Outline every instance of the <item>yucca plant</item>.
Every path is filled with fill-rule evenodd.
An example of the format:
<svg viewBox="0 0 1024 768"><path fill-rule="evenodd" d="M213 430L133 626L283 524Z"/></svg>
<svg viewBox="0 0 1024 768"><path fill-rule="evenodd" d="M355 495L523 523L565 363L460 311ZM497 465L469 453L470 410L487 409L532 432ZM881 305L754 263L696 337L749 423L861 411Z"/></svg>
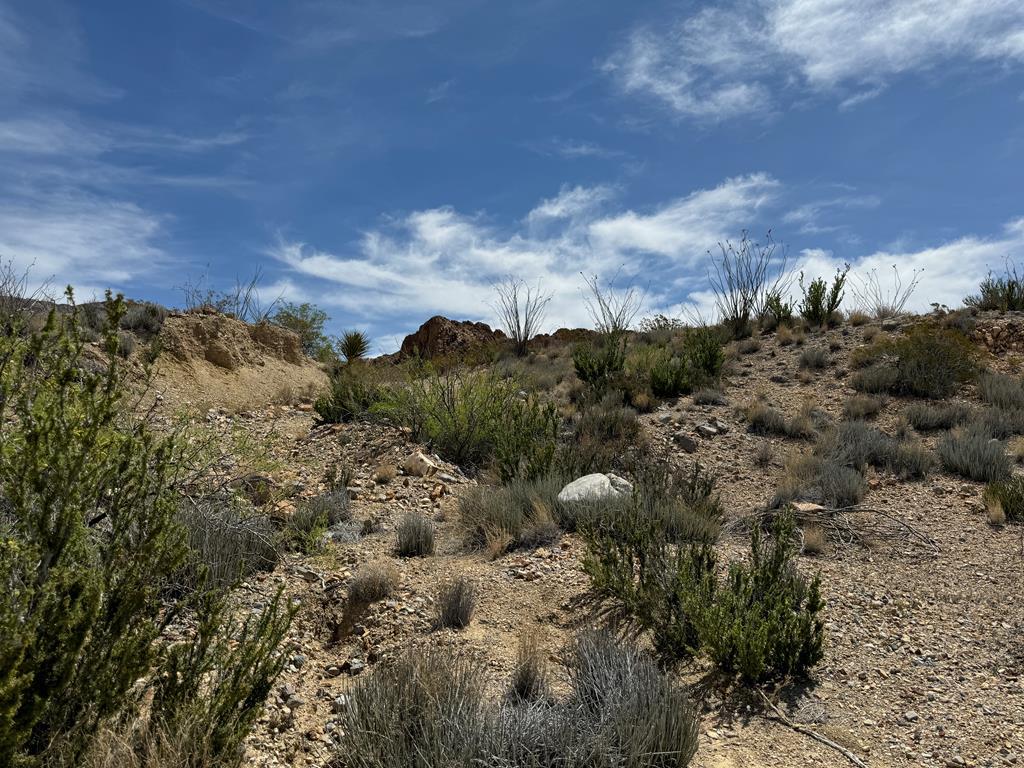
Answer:
<svg viewBox="0 0 1024 768"><path fill-rule="evenodd" d="M370 342L369 337L363 332L357 330L345 331L338 341L338 350L345 360L349 362L362 359L368 354Z"/></svg>

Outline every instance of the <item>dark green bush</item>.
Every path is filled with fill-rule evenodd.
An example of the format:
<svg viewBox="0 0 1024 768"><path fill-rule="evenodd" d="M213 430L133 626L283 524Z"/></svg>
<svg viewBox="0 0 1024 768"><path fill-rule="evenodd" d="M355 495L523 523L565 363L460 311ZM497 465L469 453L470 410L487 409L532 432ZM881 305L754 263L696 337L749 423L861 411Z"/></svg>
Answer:
<svg viewBox="0 0 1024 768"><path fill-rule="evenodd" d="M654 357L649 372L651 391L659 397L675 397L689 393L700 387L712 386L719 381L725 358L721 333L719 329L704 326L688 329L683 333L681 350L676 353L666 347L661 349Z"/></svg>
<svg viewBox="0 0 1024 768"><path fill-rule="evenodd" d="M125 330L132 331L139 334L151 336L159 333L168 313L167 309L157 304L149 303L134 303L127 308L120 322L120 327Z"/></svg>
<svg viewBox="0 0 1024 768"><path fill-rule="evenodd" d="M717 583L715 550L704 542L671 547L653 523L636 519L621 521L616 530L606 526L589 529L585 534L588 550L583 564L595 592L612 603L614 609L632 618L641 628L650 631L657 651L671 658L686 658L705 651L720 669L752 683L804 674L822 658L823 622L819 615L823 605L817 579L809 584L793 568L793 515L778 514L770 547L766 552L758 528L752 534L750 564L732 563L725 584Z"/></svg>
<svg viewBox="0 0 1024 768"><path fill-rule="evenodd" d="M594 472L605 472L621 468L627 463L629 454L645 450L644 436L635 410L623 404L620 393L609 392L602 399L584 405L575 420L569 441L560 445L556 463L560 473L565 476L577 477Z"/></svg>
<svg viewBox="0 0 1024 768"><path fill-rule="evenodd" d="M843 291L849 270L849 266L842 270L837 270L830 287L824 278L818 277L805 286L803 273L800 274L799 283L803 296L799 311L802 317L813 327L822 327L829 323L837 311L843 299Z"/></svg>
<svg viewBox="0 0 1024 768"><path fill-rule="evenodd" d="M338 340L337 345L338 351L345 361L349 363L360 360L368 354L370 342L369 337L363 332L357 330L345 331Z"/></svg>
<svg viewBox="0 0 1024 768"><path fill-rule="evenodd" d="M1024 279L1019 275L1015 264L1007 262L1005 271L1002 276L997 276L992 272L981 282L979 294L966 297L964 301L965 305L981 310L1008 311L1019 311L1024 310Z"/></svg>
<svg viewBox="0 0 1024 768"><path fill-rule="evenodd" d="M339 423L367 417L375 407L385 401L389 391L381 384L378 374L368 365L356 362L337 367L331 377L329 390L315 401L314 409L321 421L325 423Z"/></svg>
<svg viewBox="0 0 1024 768"><path fill-rule="evenodd" d="M876 342L862 357L862 361L877 361L853 376L853 387L863 392L874 393L888 392L899 395L909 395L938 399L950 397L959 385L972 379L978 372L977 351L968 339L958 331L922 322L913 326L900 337Z"/></svg>
<svg viewBox="0 0 1024 768"><path fill-rule="evenodd" d="M435 548L434 527L431 521L421 515L414 513L408 513L402 519L397 528L397 534L396 551L399 556L410 557L414 556L423 557L432 555Z"/></svg>
<svg viewBox="0 0 1024 768"><path fill-rule="evenodd" d="M581 381L597 388L603 387L610 379L624 370L626 357L625 351L626 341L623 333L611 333L601 337L595 342L585 342L575 345L572 354L576 374Z"/></svg>
<svg viewBox="0 0 1024 768"><path fill-rule="evenodd" d="M148 689L156 694L136 735L141 749L151 733L178 730L185 710L205 714L208 733L188 750L202 749L208 765L238 765L239 747L279 670L277 647L292 617L278 601L241 628L231 621L221 594L180 592L177 582L189 556L187 534L178 521L180 498L175 486L187 467L176 439L160 437L130 412L116 354L117 330L124 315L124 301L107 299L102 339L110 362L101 370L85 365L77 315L61 318L53 311L41 332L0 334L0 509L0 568L5 575L0 597L0 765L37 766L58 762L78 766L94 746L99 729L136 714ZM168 622L191 610L200 632L169 648L160 639Z"/></svg>
<svg viewBox="0 0 1024 768"><path fill-rule="evenodd" d="M725 672L738 674L746 683L758 683L804 675L823 658L824 624L821 613L824 606L818 576L809 582L797 572L793 560L796 550L793 543L794 524L792 514L777 515L770 543L765 546L758 525L752 530L750 562L731 563L725 585L716 592L714 599L700 617L700 632L709 657Z"/></svg>
<svg viewBox="0 0 1024 768"><path fill-rule="evenodd" d="M904 414L912 426L919 431L947 430L964 424L971 418L972 412L967 405L955 402L937 404L923 403L914 403L907 407Z"/></svg>
<svg viewBox="0 0 1024 768"><path fill-rule="evenodd" d="M944 467L949 471L975 481L989 482L1002 480L1009 476L1011 464L1003 443L991 437L984 431L966 429L949 433L938 443L937 450Z"/></svg>
<svg viewBox="0 0 1024 768"><path fill-rule="evenodd" d="M274 324L291 331L298 335L303 352L306 356L326 362L334 356L330 340L324 333L324 327L329 317L322 309L308 302L299 304L288 302L280 305L271 320Z"/></svg>

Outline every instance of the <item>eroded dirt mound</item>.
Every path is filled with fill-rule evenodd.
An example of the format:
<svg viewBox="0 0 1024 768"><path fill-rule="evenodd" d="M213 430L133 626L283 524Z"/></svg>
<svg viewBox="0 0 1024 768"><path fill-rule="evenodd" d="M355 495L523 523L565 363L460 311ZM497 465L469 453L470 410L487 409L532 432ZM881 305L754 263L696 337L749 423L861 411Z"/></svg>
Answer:
<svg viewBox="0 0 1024 768"><path fill-rule="evenodd" d="M458 356L475 347L505 339L505 334L499 330L492 330L487 324L468 321L457 321L441 316L434 316L421 325L417 331L404 339L399 354L401 358L417 356L430 359L439 357Z"/></svg>
<svg viewBox="0 0 1024 768"><path fill-rule="evenodd" d="M245 410L273 403L309 402L327 385L327 378L319 364L303 355L298 336L292 332L267 323L251 325L224 315L212 313L170 314L160 331L161 355L156 368L155 388L175 406L206 408L215 406L233 410Z"/></svg>
<svg viewBox="0 0 1024 768"><path fill-rule="evenodd" d="M296 365L302 365L304 358L298 337L295 333L267 323L249 325L239 320L220 314L187 313L168 316L161 330L160 339L163 351L184 362L202 359L229 371L248 365L263 365L268 357L284 361Z"/></svg>

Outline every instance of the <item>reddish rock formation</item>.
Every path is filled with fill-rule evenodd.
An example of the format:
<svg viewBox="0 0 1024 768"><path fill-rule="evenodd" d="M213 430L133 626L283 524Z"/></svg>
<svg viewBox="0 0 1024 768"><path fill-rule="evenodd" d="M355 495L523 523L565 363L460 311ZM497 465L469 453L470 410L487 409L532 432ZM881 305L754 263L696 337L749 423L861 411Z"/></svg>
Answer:
<svg viewBox="0 0 1024 768"><path fill-rule="evenodd" d="M404 358L417 355L429 359L462 354L471 348L506 339L505 334L499 330L492 330L487 324L468 321L456 321L440 316L434 316L421 325L417 331L404 339L398 356Z"/></svg>

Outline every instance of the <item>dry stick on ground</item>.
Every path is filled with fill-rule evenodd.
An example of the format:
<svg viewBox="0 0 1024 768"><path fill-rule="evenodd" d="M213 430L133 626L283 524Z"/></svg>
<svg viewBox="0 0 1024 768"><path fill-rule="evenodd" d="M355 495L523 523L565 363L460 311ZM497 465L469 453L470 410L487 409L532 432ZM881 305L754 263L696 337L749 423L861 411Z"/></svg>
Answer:
<svg viewBox="0 0 1024 768"><path fill-rule="evenodd" d="M765 704L778 721L799 733L806 735L838 752L859 768L867 768L866 764L851 751L836 742L809 728L793 721L773 702L759 689L758 693Z"/></svg>
<svg viewBox="0 0 1024 768"><path fill-rule="evenodd" d="M933 556L939 555L939 548L933 539L892 514L878 509L860 505L839 508L824 508L819 511L801 511L798 516L798 522L803 523L809 522L816 523L831 533L833 537L843 544L856 544L864 547L866 538L894 538L893 528L898 529L909 539L917 542L929 550ZM771 514L773 510L761 510L736 519L723 526L724 530L731 531L755 519L760 520ZM863 522L857 523L849 518L849 513L861 513L872 515L890 524L869 525Z"/></svg>

